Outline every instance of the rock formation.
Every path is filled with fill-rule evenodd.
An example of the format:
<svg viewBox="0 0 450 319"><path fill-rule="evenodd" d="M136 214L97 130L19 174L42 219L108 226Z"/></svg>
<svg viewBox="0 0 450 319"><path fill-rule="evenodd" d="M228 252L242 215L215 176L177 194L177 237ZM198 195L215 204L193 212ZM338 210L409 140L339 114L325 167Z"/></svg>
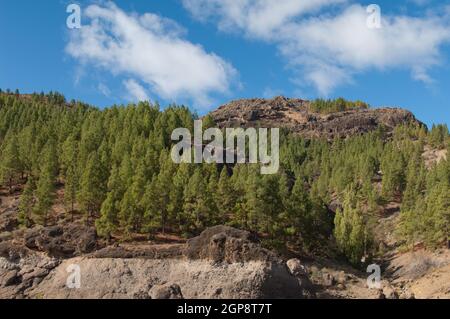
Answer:
<svg viewBox="0 0 450 319"><path fill-rule="evenodd" d="M299 99L290 99L283 97L277 97L273 99L245 99L233 101L218 108L210 114L220 128L231 127L250 127L285 128L305 138L321 138L332 139L336 137L344 137L366 133L375 130L380 126L384 127L388 134L398 125L408 123L422 124L414 116L411 112L402 109L394 108L360 109L356 109L328 114L322 114L310 111L308 101Z"/></svg>
<svg viewBox="0 0 450 319"><path fill-rule="evenodd" d="M0 298L137 298L141 299L160 298L164 299L221 298L241 299L252 298L303 298L306 285L298 276L305 275L296 272L291 274L285 263L273 253L261 247L256 238L247 232L224 226L217 226L206 230L198 237L188 241L186 245L176 245L172 250L172 258L155 258L150 254L144 254L140 257L124 254L133 258L108 258L106 252L111 253L116 247L122 254L128 250L113 245L107 250L103 249L103 258L97 258L92 254L63 260L63 253L57 258L8 241L0 244ZM80 270L80 288L68 288L67 282L74 265ZM51 228L37 231L41 235L50 236L60 234L64 230ZM305 295L312 296L309 290Z"/></svg>

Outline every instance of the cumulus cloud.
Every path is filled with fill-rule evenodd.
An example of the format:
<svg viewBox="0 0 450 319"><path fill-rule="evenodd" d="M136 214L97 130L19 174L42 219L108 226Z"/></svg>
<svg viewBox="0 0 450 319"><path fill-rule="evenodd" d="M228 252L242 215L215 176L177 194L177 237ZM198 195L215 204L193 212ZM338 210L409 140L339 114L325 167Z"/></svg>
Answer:
<svg viewBox="0 0 450 319"><path fill-rule="evenodd" d="M224 31L235 31L236 29L244 31L247 36L268 39L278 36L276 32L281 26L301 15L317 11L322 7L346 2L348 0L252 0L183 0L184 7L196 18L204 21L212 18L217 21L220 29Z"/></svg>
<svg viewBox="0 0 450 319"><path fill-rule="evenodd" d="M66 47L66 52L82 64L101 68L115 75L128 78L124 83L131 96L138 98L146 97L146 89L163 98L173 100L179 98L191 99L200 107L207 106L211 101L213 94L226 94L229 90L236 72L234 68L226 61L213 53L206 52L202 46L191 43L184 38L185 30L175 22L151 13L147 13L142 15L126 13L111 2L107 2L101 5L96 4L88 6L83 12L84 23L82 28L71 32L69 42ZM139 84L135 79L144 84L146 88Z"/></svg>
<svg viewBox="0 0 450 319"><path fill-rule="evenodd" d="M286 27L283 33L285 38L280 44L280 49L293 65L300 67L322 93L327 93L343 81L348 82L353 74L375 69L380 70L399 68L410 70L414 79L429 83L431 79L427 73L430 68L440 63L442 45L450 42L450 32L449 23L438 16L429 16L425 18L416 18L405 16L385 16L382 20L382 29L369 29L366 24L367 18L366 8L355 4L336 16L309 19Z"/></svg>
<svg viewBox="0 0 450 319"><path fill-rule="evenodd" d="M429 75L429 70L442 62L441 52L444 45L450 43L450 17L445 14L428 14L422 17L399 16L382 14L382 29L370 29L367 24L368 14L365 7L359 5L338 5L346 1L282 1L284 5L278 8L279 1L264 0L248 1L235 1L235 8L223 9L218 0L201 0L202 6L193 6L194 0L184 0L185 6L195 16L205 19L211 15L211 8L216 8L221 17L218 25L221 30L242 29L247 35L276 44L290 67L295 72L293 80L297 83L312 83L320 93L326 95L339 85L351 83L355 74L374 70L401 69L409 70L415 80L431 83L432 79ZM331 5L339 6L329 11ZM238 8L244 9L238 14ZM269 22L263 27L265 20Z"/></svg>

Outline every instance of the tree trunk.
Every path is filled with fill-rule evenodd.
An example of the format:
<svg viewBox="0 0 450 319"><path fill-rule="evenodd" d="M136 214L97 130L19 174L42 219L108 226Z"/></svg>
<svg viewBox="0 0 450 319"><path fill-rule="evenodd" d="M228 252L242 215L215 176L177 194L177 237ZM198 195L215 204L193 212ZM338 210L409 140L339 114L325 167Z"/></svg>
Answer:
<svg viewBox="0 0 450 319"><path fill-rule="evenodd" d="M164 214L163 213L162 220L162 233L164 236L165 232L166 222L166 218Z"/></svg>
<svg viewBox="0 0 450 319"><path fill-rule="evenodd" d="M71 221L73 224L74 220L74 202L72 199L71 206Z"/></svg>

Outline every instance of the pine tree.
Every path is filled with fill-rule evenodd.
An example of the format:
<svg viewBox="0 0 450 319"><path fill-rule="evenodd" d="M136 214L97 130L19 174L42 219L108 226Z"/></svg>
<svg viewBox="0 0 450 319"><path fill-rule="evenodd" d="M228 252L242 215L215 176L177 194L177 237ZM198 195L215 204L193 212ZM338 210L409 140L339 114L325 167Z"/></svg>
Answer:
<svg viewBox="0 0 450 319"><path fill-rule="evenodd" d="M427 208L425 214L427 218L427 227L425 229L425 240L428 245L432 247L436 247L443 243L448 244L450 229L450 188L448 183L444 181L434 186L427 196Z"/></svg>
<svg viewBox="0 0 450 319"><path fill-rule="evenodd" d="M48 214L49 214L55 198L55 176L53 168L51 161L45 161L41 167L41 171L37 185L36 193L37 201L37 205L35 208L35 214L37 217L37 223L42 225L47 226L48 218Z"/></svg>
<svg viewBox="0 0 450 319"><path fill-rule="evenodd" d="M20 198L19 210L18 219L20 224L28 229L31 225L34 202L34 191L35 185L34 181L31 176L28 180L23 192Z"/></svg>
<svg viewBox="0 0 450 319"><path fill-rule="evenodd" d="M423 197L419 196L414 204L414 206L407 209L402 208L400 216L400 221L397 230L400 238L404 239L407 247L411 247L413 249L416 242L419 241L422 236L422 218L421 214L426 210L425 202Z"/></svg>
<svg viewBox="0 0 450 319"><path fill-rule="evenodd" d="M154 232L158 230L161 225L161 220L160 209L164 203L164 199L161 201L158 193L159 189L158 177L154 176L151 182L147 184L142 202L142 206L144 207L144 223L143 230L149 234L150 238ZM164 209L164 207L161 208Z"/></svg>
<svg viewBox="0 0 450 319"><path fill-rule="evenodd" d="M132 181L132 185L127 191L126 196L130 196L131 202L128 207L122 207L122 209L129 209L129 217L128 224L136 231L140 231L143 222L144 214L144 207L141 201L144 195L145 191L145 187L147 183L146 170L143 162L137 165L138 166Z"/></svg>
<svg viewBox="0 0 450 319"><path fill-rule="evenodd" d="M334 233L338 248L349 260L352 264L357 265L360 263L362 258L367 254L369 242L370 242L371 236L364 220L361 207L357 202L354 193L352 189L348 189L345 193L342 210L338 208L335 218L335 228Z"/></svg>
<svg viewBox="0 0 450 319"><path fill-rule="evenodd" d="M86 222L88 223L91 218L96 216L99 212L106 193L105 187L105 183L103 179L102 166L98 155L96 152L92 152L89 156L86 167L81 177L80 184L80 188L78 196L78 200L83 211L86 215Z"/></svg>
<svg viewBox="0 0 450 319"><path fill-rule="evenodd" d="M2 154L1 160L0 175L3 182L7 183L9 188L10 193L12 192L12 188L14 181L15 177L16 177L20 170L20 161L19 154L18 143L16 135L13 132L9 138L8 138Z"/></svg>
<svg viewBox="0 0 450 319"><path fill-rule="evenodd" d="M366 254L366 250L367 238L366 232L367 232L364 220L362 215L362 211L361 206L358 205L352 212L350 219L351 227L349 238L349 251L348 256L350 260L353 264L358 264Z"/></svg>
<svg viewBox="0 0 450 319"><path fill-rule="evenodd" d="M426 170L422 160L421 153L415 152L408 163L406 177L406 185L405 190L403 195L402 206L402 210L409 210L413 208L417 199L424 189L425 185Z"/></svg>
<svg viewBox="0 0 450 319"><path fill-rule="evenodd" d="M62 149L62 168L64 180L65 188L64 196L64 200L66 207L67 212L71 214L72 222L73 220L75 207L76 197L79 185L79 173L77 165L78 146L74 135L70 135L63 144Z"/></svg>
<svg viewBox="0 0 450 319"><path fill-rule="evenodd" d="M195 234L197 234L203 230L208 224L208 218L212 215L211 208L209 205L208 198L204 192L207 188L207 184L203 175L201 167L197 167L194 172L184 190L184 198L183 213L187 223L183 228L185 232Z"/></svg>
<svg viewBox="0 0 450 319"><path fill-rule="evenodd" d="M204 192L205 204L209 213L206 219L206 223L208 226L211 225L223 224L224 220L218 211L217 204L216 206L217 199L216 195L217 193L219 176L216 164L208 164L203 166L204 175L206 179L207 186Z"/></svg>
<svg viewBox="0 0 450 319"><path fill-rule="evenodd" d="M107 187L108 187L108 192L107 196L105 200L102 204L100 212L101 214L100 218L96 221L96 225L97 231L99 235L109 239L111 238L111 233L117 229L118 223L118 215L120 211L120 202L123 197L123 183L119 175L119 170L117 166L113 166Z"/></svg>
<svg viewBox="0 0 450 319"><path fill-rule="evenodd" d="M183 223L183 213L184 195L184 191L185 187L188 183L190 178L190 168L189 164L183 163L179 165L177 172L173 178L173 184L169 192L169 198L168 213L169 219L176 227L176 229L181 230Z"/></svg>
<svg viewBox="0 0 450 319"><path fill-rule="evenodd" d="M172 183L172 177L174 173L174 165L170 159L168 152L162 152L160 159L160 164L161 168L159 174L152 181L146 189L142 204L146 212L144 216L147 224L147 230L155 229L157 223L164 234L167 227L169 215L170 192Z"/></svg>
<svg viewBox="0 0 450 319"><path fill-rule="evenodd" d="M258 205L257 207L261 215L260 219L259 217L261 227L260 230L265 232L271 236L271 239L274 239L276 234L280 232L280 225L278 221L279 217L279 213L282 212L283 206L282 199L279 197L280 191L279 175L264 175L260 180L260 185L258 189Z"/></svg>
<svg viewBox="0 0 450 319"><path fill-rule="evenodd" d="M75 163L71 164L66 171L65 183L65 187L64 200L66 207L67 211L71 213L72 222L74 218L75 206L76 198L79 184L79 180L78 171Z"/></svg>
<svg viewBox="0 0 450 319"><path fill-rule="evenodd" d="M449 137L449 133L447 125L433 125L432 128L431 132L429 134L429 142L433 147L438 148L444 148L445 146L445 142L448 138Z"/></svg>
<svg viewBox="0 0 450 319"><path fill-rule="evenodd" d="M215 194L216 199L216 205L218 209L219 215L221 220L227 220L232 217L235 212L236 207L236 195L232 186L231 183L226 166L224 166L221 172L217 187L217 190Z"/></svg>
<svg viewBox="0 0 450 319"><path fill-rule="evenodd" d="M313 214L314 214L314 208L308 196L308 193L302 180L297 179L294 184L292 191L286 202L286 211L285 232L290 237L293 242L301 245L305 248L309 249L315 245L319 234L318 223L315 222ZM318 214L317 218L322 218L321 214Z"/></svg>
<svg viewBox="0 0 450 319"><path fill-rule="evenodd" d="M404 169L405 165L404 160L402 153L393 146L392 146L385 149L386 154L385 155L382 164L383 179L382 180L382 192L383 196L388 200L393 199L395 194L399 192L403 191L405 182L405 176Z"/></svg>

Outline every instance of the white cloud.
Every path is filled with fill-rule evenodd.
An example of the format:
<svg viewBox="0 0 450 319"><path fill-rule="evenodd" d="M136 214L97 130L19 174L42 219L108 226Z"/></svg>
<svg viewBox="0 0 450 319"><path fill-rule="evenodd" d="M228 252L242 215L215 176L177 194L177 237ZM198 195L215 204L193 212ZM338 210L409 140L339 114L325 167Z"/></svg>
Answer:
<svg viewBox="0 0 450 319"><path fill-rule="evenodd" d="M98 89L104 96L109 97L111 96L111 92L107 85L106 85L103 83L99 83L97 89L98 87Z"/></svg>
<svg viewBox="0 0 450 319"><path fill-rule="evenodd" d="M206 52L203 48L184 39L185 30L172 20L166 19L154 14L148 13L142 15L128 14L111 2L107 2L103 5L91 5L82 11L85 21L82 28L71 32L70 40L66 47L67 53L82 63L92 65L110 72L114 75L138 79L147 86L150 91L163 98L173 100L180 98L192 99L200 108L210 104L212 94L226 94L229 90L236 72L231 65L215 54ZM126 81L129 88L137 89L136 83Z"/></svg>
<svg viewBox="0 0 450 319"><path fill-rule="evenodd" d="M382 15L382 29L370 29L367 25L368 12L362 5L338 6L336 10L330 10L330 6L346 1L305 1L285 0L280 9L278 1L265 0L247 1L243 0L239 1L228 0L220 3L232 1L235 6L227 9L216 0L204 0L198 1L201 5L192 5L198 0L184 0L185 7L198 17L203 18L211 17L211 8L215 8L220 16L218 27L223 31L241 29L249 36L273 43L277 46L294 73L294 82L314 85L320 93L326 95L339 85L351 83L355 74L376 70L399 69L409 70L414 79L428 83L433 82L428 71L442 62L442 47L450 42L450 17L444 13L430 14L420 17ZM314 15L309 13L315 11Z"/></svg>
<svg viewBox="0 0 450 319"><path fill-rule="evenodd" d="M183 0L184 7L196 18L200 20L215 19L218 23L219 28L224 31L230 31L243 30L247 36L268 39L279 36L276 32L281 26L299 16L308 13L314 12L325 6L347 2L347 0L243 0Z"/></svg>
<svg viewBox="0 0 450 319"><path fill-rule="evenodd" d="M128 92L129 92L130 96L129 98L134 102L147 101L151 100L150 99L144 87L139 84L136 80L132 79L128 79L128 80L123 81L123 83Z"/></svg>
<svg viewBox="0 0 450 319"><path fill-rule="evenodd" d="M430 68L439 64L441 60L441 46L450 42L450 30L448 21L436 16L429 16L425 18L415 18L404 16L385 16L382 21L382 29L371 29L366 26L367 16L365 8L355 4L336 16L308 19L286 27L283 40L280 44L280 49L293 65L298 66L323 94L327 93L342 82L348 82L353 74L375 69L382 70L400 68L410 70L414 79L429 83L431 79L427 73Z"/></svg>

